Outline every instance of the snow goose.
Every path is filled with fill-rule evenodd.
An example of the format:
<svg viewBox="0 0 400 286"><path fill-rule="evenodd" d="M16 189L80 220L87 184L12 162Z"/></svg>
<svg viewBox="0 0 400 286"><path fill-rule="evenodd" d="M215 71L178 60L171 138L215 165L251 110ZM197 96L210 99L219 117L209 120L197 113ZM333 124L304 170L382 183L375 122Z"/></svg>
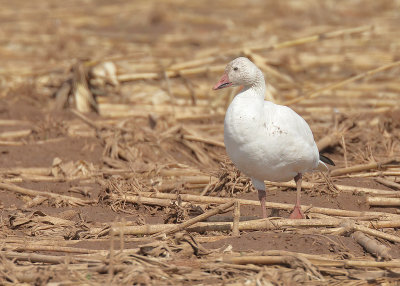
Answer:
<svg viewBox="0 0 400 286"><path fill-rule="evenodd" d="M288 181L294 178L297 189L297 197L294 209L289 218L295 219L304 218L300 203L301 182L303 173L315 170L328 171L326 164L335 165L330 159L319 154L311 129L304 119L287 106L278 105L263 99L266 89L264 77L260 69L248 59L243 56L235 59L228 64L222 77L212 89L216 90L232 86L241 86L245 87L235 97L227 109L224 124L224 141L228 155L238 169L250 177L253 185L258 191L258 196L261 205L263 218L267 218L265 205L266 195L265 180L281 182Z"/></svg>

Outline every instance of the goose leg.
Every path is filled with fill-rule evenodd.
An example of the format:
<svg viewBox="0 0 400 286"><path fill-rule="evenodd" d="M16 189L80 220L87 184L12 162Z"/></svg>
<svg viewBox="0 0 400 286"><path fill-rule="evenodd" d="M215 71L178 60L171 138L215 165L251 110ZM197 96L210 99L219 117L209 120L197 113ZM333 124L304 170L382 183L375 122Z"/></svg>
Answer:
<svg viewBox="0 0 400 286"><path fill-rule="evenodd" d="M294 179L296 183L297 190L296 199L296 203L293 211L290 216L291 219L301 219L306 218L301 210L301 206L300 202L301 190L302 176L301 172L294 177Z"/></svg>
<svg viewBox="0 0 400 286"><path fill-rule="evenodd" d="M254 178L251 178L254 188L257 189L258 193L258 197L261 205L262 216L263 218L267 218L266 205L266 190L264 181L258 180Z"/></svg>
<svg viewBox="0 0 400 286"><path fill-rule="evenodd" d="M266 191L264 190L258 190L258 197L261 205L262 215L263 218L267 218L266 205L265 206L266 198Z"/></svg>

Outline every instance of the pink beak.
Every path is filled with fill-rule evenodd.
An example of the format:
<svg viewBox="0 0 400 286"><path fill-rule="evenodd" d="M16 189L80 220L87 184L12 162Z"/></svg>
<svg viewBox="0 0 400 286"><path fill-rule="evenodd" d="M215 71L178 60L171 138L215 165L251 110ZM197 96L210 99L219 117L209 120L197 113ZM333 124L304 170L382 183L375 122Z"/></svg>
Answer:
<svg viewBox="0 0 400 286"><path fill-rule="evenodd" d="M216 90L231 86L232 86L232 82L229 81L229 78L227 74L225 73L224 73L220 80L218 82L213 88L213 90Z"/></svg>

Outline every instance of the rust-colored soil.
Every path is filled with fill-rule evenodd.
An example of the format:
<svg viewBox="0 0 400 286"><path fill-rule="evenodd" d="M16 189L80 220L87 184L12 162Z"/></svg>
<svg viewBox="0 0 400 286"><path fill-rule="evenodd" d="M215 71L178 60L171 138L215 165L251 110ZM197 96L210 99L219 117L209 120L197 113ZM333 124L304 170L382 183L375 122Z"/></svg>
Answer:
<svg viewBox="0 0 400 286"><path fill-rule="evenodd" d="M29 5L22 1L1 1L0 88L0 284L25 283L35 285L50 283L104 285L305 285L397 283L400 276L399 204L369 205L370 198L398 198L400 170L400 114L398 77L400 6L398 1L364 2L348 1L345 8L333 1L281 2L205 1L185 3L173 0L159 3L148 1L80 1L58 2L39 0ZM237 237L231 231L186 229L154 236L150 225L179 224L222 205L218 198L250 200L257 202L257 195L247 177L237 171L227 157L223 145L223 119L226 108L237 90L212 93L211 88L230 59L245 54L262 69L272 87L269 99L289 105L307 120L322 152L334 160L337 165L327 174L314 173L305 175L302 203L306 208L307 222L328 222L319 226L299 226L287 219L296 195L294 187L267 182L267 202L281 204L268 210L271 225L241 231ZM241 220L257 220L260 216L259 206L241 202L240 211ZM233 208L203 220L210 225L233 220ZM95 77L93 67L103 68L102 62L110 62L117 70L112 76ZM357 230L382 252L375 254L361 245L353 236ZM336 86L331 85L371 70L358 80ZM233 262L236 257L253 257L250 262ZM170 199L155 197L159 194L181 194ZM217 199L203 202L196 201L200 195ZM78 105L80 100L91 106L88 111ZM63 86L68 88L64 100L60 93ZM184 195L196 195L196 199L186 199ZM361 165L356 171L344 168ZM262 262L254 257L272 260ZM148 229L136 230L145 224Z"/></svg>

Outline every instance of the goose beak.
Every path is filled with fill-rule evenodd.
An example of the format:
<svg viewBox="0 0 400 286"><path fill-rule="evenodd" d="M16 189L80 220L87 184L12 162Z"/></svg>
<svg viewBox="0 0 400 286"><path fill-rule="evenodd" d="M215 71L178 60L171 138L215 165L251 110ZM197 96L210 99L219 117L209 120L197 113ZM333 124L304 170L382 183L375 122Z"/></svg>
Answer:
<svg viewBox="0 0 400 286"><path fill-rule="evenodd" d="M224 73L220 80L218 82L213 88L213 90L216 90L224 88L231 86L232 86L232 82L229 81L229 78L227 74L225 73Z"/></svg>

